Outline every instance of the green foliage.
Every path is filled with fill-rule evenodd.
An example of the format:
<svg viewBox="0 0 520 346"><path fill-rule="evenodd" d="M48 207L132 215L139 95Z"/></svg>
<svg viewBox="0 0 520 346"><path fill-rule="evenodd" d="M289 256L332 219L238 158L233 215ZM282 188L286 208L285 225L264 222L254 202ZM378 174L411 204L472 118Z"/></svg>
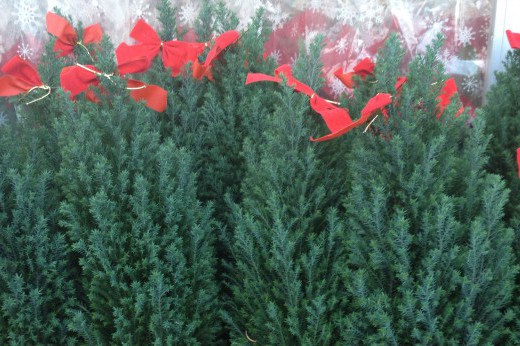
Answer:
<svg viewBox="0 0 520 346"><path fill-rule="evenodd" d="M0 130L0 344L175 345L248 344L287 345L374 344L517 344L520 337L517 273L520 269L512 247L519 239L510 226L517 221L517 180L512 148L520 147L516 129L520 68L517 52L508 55L505 74L499 74L488 105L474 120L464 114L455 119L456 101L437 120L437 95L447 77L436 58L442 39L409 64L409 73L402 72L403 50L394 34L378 57L375 74L358 80L353 95L340 99L355 120L370 98L381 91L394 95L386 118L381 115L363 132L359 127L335 140L315 144L308 139L328 132L319 115L309 109L309 98L275 82L244 85L249 71L273 75L274 60L262 58L270 27L261 9L236 42L223 51L210 67L213 80L193 78L189 63L178 77L163 67L160 54L140 80L163 87L168 93L168 108L160 114L129 98L125 81L115 71L114 47L106 36L97 46L76 46L72 57L56 58L51 38L38 69L44 82L52 87L51 94L34 103L26 104L45 95L44 89L13 99L15 113ZM59 88L61 68L78 63L95 65L100 71L99 105L79 94L74 102ZM238 18L221 2L204 1L194 29L199 41L212 43L218 34L238 27ZM293 75L321 94L323 36L305 47L302 43ZM177 27L175 10L167 0L158 1L161 39L183 39L187 29ZM394 89L398 75L409 77L400 94ZM486 169L507 176L506 183ZM513 191L512 203L508 202L509 189Z"/></svg>
<svg viewBox="0 0 520 346"><path fill-rule="evenodd" d="M53 172L48 169L49 165L41 147L40 130L14 123L0 127L0 344L7 345L52 344L64 344L71 340L72 335L68 330L69 310L77 305L71 271L67 264L70 250L66 243L64 233L58 225L57 210L60 194L59 190L52 180Z"/></svg>
<svg viewBox="0 0 520 346"><path fill-rule="evenodd" d="M275 111L266 115L263 132L246 138L243 151L246 170L241 189L243 197L242 202L233 205L234 233L228 241L232 257L229 267L229 283L232 295L224 316L232 328L232 343L245 344L247 335L262 344L279 345L322 345L334 342L335 326L335 312L339 305L338 286L339 273L343 270L337 263L343 251L338 245L339 236L343 231L337 216L337 211L329 206L339 190L338 186L341 180L333 180L334 174L324 173L317 146L309 141L308 116L308 98L282 86L281 91L275 93ZM322 66L314 61L306 66L314 66L313 70L306 71L311 79ZM262 91L262 84L250 87ZM295 66L305 66L301 61ZM311 59L304 55L300 59ZM297 71L300 76L304 71Z"/></svg>
<svg viewBox="0 0 520 346"><path fill-rule="evenodd" d="M520 147L520 50L509 51L504 62L504 71L496 73L496 83L491 88L486 98L486 104L483 108L484 114L487 120L486 124L487 130L491 133L489 169L493 172L501 175L505 177L509 189L511 189L511 200L506 209L506 219L512 219L518 225L520 218L520 181L518 178L518 167L516 161L516 148Z"/></svg>
<svg viewBox="0 0 520 346"><path fill-rule="evenodd" d="M160 344L211 343L218 328L215 313L217 307L213 243L211 209L200 204L196 197L195 175L192 171L192 160L189 152L176 146L171 139L161 139L157 117L141 104L128 103L124 96L117 95L111 99L111 105L104 107L85 102L77 102L76 118L66 118L57 125L59 142L63 159L58 180L65 193L65 199L61 206L62 224L67 229L82 272L82 310L77 310L70 328L82 336L82 342L93 343Z"/></svg>
<svg viewBox="0 0 520 346"><path fill-rule="evenodd" d="M410 64L409 78L400 96L389 110L389 122L374 123L371 135L355 135L354 149L348 159L352 168L348 175L352 189L345 201L345 227L349 230L342 243L348 253L347 265L352 271L352 277L345 276L346 293L352 298L351 311L341 322L341 335L346 344L356 344L361 338L370 344L505 344L508 340L510 322L517 318L511 309L515 278L519 269L512 250L515 233L503 223L504 207L508 200L508 192L500 178L483 170L487 160L485 153L489 137L484 131L484 121L478 117L468 126L466 115L455 118L457 106L452 104L444 113L441 120L437 120L435 98L439 87L434 83L444 79L442 68L434 59L439 42ZM395 71L378 68L376 79L394 81ZM380 56L396 51L392 42Z"/></svg>
<svg viewBox="0 0 520 346"><path fill-rule="evenodd" d="M483 113L487 121L486 125L487 129L492 135L489 148L490 158L488 166L490 171L502 175L505 179L507 187L511 190L510 200L505 209L506 219L518 232L520 225L520 182L515 150L520 147L520 50L514 50L507 53L504 63L504 71L495 73L496 83L491 88L486 98L486 104L483 108ZM518 289L520 282L517 278L516 299L515 308L517 312L517 316L520 315L520 301ZM515 344L520 342L520 333L513 334ZM516 254L520 249L520 238L516 237ZM516 331L520 330L520 319L516 319Z"/></svg>

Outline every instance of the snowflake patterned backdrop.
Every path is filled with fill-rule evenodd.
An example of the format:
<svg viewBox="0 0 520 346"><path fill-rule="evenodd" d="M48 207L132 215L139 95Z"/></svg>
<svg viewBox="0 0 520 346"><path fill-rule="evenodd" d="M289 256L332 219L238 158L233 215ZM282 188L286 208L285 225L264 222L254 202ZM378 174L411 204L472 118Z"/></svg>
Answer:
<svg viewBox="0 0 520 346"><path fill-rule="evenodd" d="M391 32L397 32L409 56L425 50L426 46L440 33L445 36L445 44L438 57L446 66L447 71L455 77L466 105L479 105L482 97L490 37L490 26L494 0L271 0L226 0L227 5L240 17L242 29L259 8L263 7L274 29L266 46L266 54L274 58L279 64L292 62L296 58L300 39L307 47L317 34L325 34L325 45L322 57L325 65L324 74L327 82L324 92L337 96L347 91L332 74L339 66L349 71L361 58L374 56ZM36 61L48 36L45 30L45 13L56 7L64 14L87 25L97 22L101 23L116 45L123 41L128 41L128 34L138 18L143 18L153 26L157 26L157 0L93 0L89 1L67 0L0 0L0 9L4 15L0 19L0 65L16 54L28 60ZM178 23L183 26L193 26L201 6L198 1L171 1L177 8Z"/></svg>

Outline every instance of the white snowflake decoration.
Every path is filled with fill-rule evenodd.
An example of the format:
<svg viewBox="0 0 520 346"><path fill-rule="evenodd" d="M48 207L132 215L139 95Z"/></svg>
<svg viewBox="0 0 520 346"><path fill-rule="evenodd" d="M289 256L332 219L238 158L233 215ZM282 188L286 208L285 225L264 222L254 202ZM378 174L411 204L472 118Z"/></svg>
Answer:
<svg viewBox="0 0 520 346"><path fill-rule="evenodd" d="M471 42L475 37L475 32L474 34L472 27L462 26L458 32L457 35L457 39L458 45L465 47L466 46L470 44Z"/></svg>
<svg viewBox="0 0 520 346"><path fill-rule="evenodd" d="M32 0L18 0L14 5L14 12L12 13L15 18L15 23L22 32L34 34L37 30L37 28L40 24L41 18L40 14L38 12L38 5L36 1Z"/></svg>
<svg viewBox="0 0 520 346"><path fill-rule="evenodd" d="M280 61L281 57L281 52L277 49L270 53L270 58L271 56L277 65L278 65Z"/></svg>
<svg viewBox="0 0 520 346"><path fill-rule="evenodd" d="M357 10L352 6L348 0L340 0L336 7L335 15L333 17L344 25L353 25L359 14Z"/></svg>
<svg viewBox="0 0 520 346"><path fill-rule="evenodd" d="M321 0L312 0L307 2L307 9L311 10L313 12L319 12L322 10L323 6L323 1Z"/></svg>
<svg viewBox="0 0 520 346"><path fill-rule="evenodd" d="M339 54L344 54L347 50L347 41L346 37L342 37L337 43L334 47L334 50Z"/></svg>
<svg viewBox="0 0 520 346"><path fill-rule="evenodd" d="M284 13L282 9L280 4L273 5L270 1L266 1L265 6L265 8L267 12L267 16L268 20L272 23L273 27L273 30L277 30L281 28L289 18L289 14L288 13Z"/></svg>
<svg viewBox="0 0 520 346"><path fill-rule="evenodd" d="M334 77L335 78L330 79L328 84L332 92L336 98L347 91L346 87L339 79Z"/></svg>
<svg viewBox="0 0 520 346"><path fill-rule="evenodd" d="M22 59L27 60L31 60L33 56L34 52L32 48L29 45L22 41L17 47L17 53Z"/></svg>
<svg viewBox="0 0 520 346"><path fill-rule="evenodd" d="M384 16L385 12L385 6L378 0L363 0L359 8L358 14L359 14L358 20L363 23L370 28L375 25L379 25L383 23L385 18Z"/></svg>
<svg viewBox="0 0 520 346"><path fill-rule="evenodd" d="M146 19L150 17L151 17L152 13L151 12L149 3L148 3L143 0L133 1L132 6L133 17L135 20L142 19Z"/></svg>
<svg viewBox="0 0 520 346"><path fill-rule="evenodd" d="M477 75L471 75L465 77L462 82L462 87L464 91L470 94L476 95L480 94L482 88L482 84L480 78L479 79Z"/></svg>
<svg viewBox="0 0 520 346"><path fill-rule="evenodd" d="M187 3L181 6L180 12L179 14L179 18L182 24L187 25L193 25L197 17L199 10L198 6L197 6L190 2Z"/></svg>

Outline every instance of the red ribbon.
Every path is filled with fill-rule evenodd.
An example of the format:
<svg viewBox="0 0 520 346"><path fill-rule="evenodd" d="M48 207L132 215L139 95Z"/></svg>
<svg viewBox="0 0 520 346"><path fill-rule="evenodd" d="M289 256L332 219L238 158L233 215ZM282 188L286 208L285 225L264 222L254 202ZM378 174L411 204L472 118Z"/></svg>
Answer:
<svg viewBox="0 0 520 346"><path fill-rule="evenodd" d="M130 88L130 95L134 100L138 102L142 100L146 100L146 106L158 112L162 112L166 109L167 105L167 92L162 88L156 85L147 84L138 80L128 79L127 84L128 88Z"/></svg>
<svg viewBox="0 0 520 346"><path fill-rule="evenodd" d="M448 78L445 82L442 88L441 88L439 96L437 98L438 104L437 115L437 119L440 119L445 109L451 102L453 96L458 93L457 85L456 84L454 78ZM455 116L457 117L464 112L464 108L462 105L457 112Z"/></svg>
<svg viewBox="0 0 520 346"><path fill-rule="evenodd" d="M98 103L99 99L95 93L88 88L91 86L99 86L99 76L103 74L93 65L66 66L62 71L60 77L62 88L71 93L72 100L81 92L86 91L86 98L93 102ZM148 107L159 112L165 111L167 104L167 92L159 86L149 84L133 79L127 79L127 86L130 91L130 96L137 101L145 100ZM142 59L138 58L136 60L136 66L147 65L142 63ZM128 69L128 63L126 66ZM110 77L110 75L105 76Z"/></svg>
<svg viewBox="0 0 520 346"><path fill-rule="evenodd" d="M282 76L286 79L287 85L291 87L296 91L304 94L310 97L312 97L315 93L309 86L301 82L292 76L292 71L290 65L286 64L275 69L274 73L275 77L259 73L249 73L246 78L246 85L257 82L262 81L266 81L280 83L283 81Z"/></svg>
<svg viewBox="0 0 520 346"><path fill-rule="evenodd" d="M309 139L314 142L320 142L325 141L336 138L365 123L370 117L372 115L378 111L383 110L387 105L391 103L391 95L386 93L379 93L369 100L361 112L361 117L357 120L350 123L346 122L343 127L329 134L316 139L312 137Z"/></svg>
<svg viewBox="0 0 520 346"><path fill-rule="evenodd" d="M511 47L511 48L516 49L520 49L520 33L515 33L510 30L506 30L506 34Z"/></svg>
<svg viewBox="0 0 520 346"><path fill-rule="evenodd" d="M69 91L71 99L75 99L77 95L87 90L91 86L95 86L99 85L99 75L102 75L101 71L98 70L95 66L91 65L81 65L84 67L78 66L70 66L63 68L60 74L60 80L62 88L66 91Z"/></svg>
<svg viewBox="0 0 520 346"><path fill-rule="evenodd" d="M312 109L321 115L327 126L332 133L339 131L345 127L353 123L351 119L347 109L337 107L326 100L316 95L310 98L310 104Z"/></svg>
<svg viewBox="0 0 520 346"><path fill-rule="evenodd" d="M15 56L7 62L2 68L1 71L7 75L0 77L0 96L13 96L28 92L32 89L45 86L41 80L36 68L18 56Z"/></svg>
<svg viewBox="0 0 520 346"><path fill-rule="evenodd" d="M156 31L143 20L139 19L129 35L139 43L135 45L129 45L125 43L120 44L116 51L116 57L119 65L124 64L128 61L140 56L145 57L150 65L155 57L162 51L162 60L165 68L171 68L173 77L180 74L184 65L189 62L194 62L200 54L204 51L206 44L195 42L185 42L174 40L162 42Z"/></svg>
<svg viewBox="0 0 520 346"><path fill-rule="evenodd" d="M399 78L398 76L395 86L396 91L400 94L402 87L407 81L407 77L405 76L400 76Z"/></svg>
<svg viewBox="0 0 520 346"><path fill-rule="evenodd" d="M375 64L369 58L365 58L358 63L353 69L353 72L344 73L342 68L337 69L334 74L344 85L351 89L355 87L356 85L352 78L356 75L359 76L363 79L367 76L373 74L375 68Z"/></svg>
<svg viewBox="0 0 520 346"><path fill-rule="evenodd" d="M77 33L70 23L64 18L52 12L48 12L46 16L46 21L47 31L58 38L53 49L56 52L60 52L59 57L63 57L72 53L75 45L80 43L86 45L86 44L97 43L102 39L103 32L100 24L96 24L89 26L84 29L82 41L79 43Z"/></svg>
<svg viewBox="0 0 520 346"><path fill-rule="evenodd" d="M192 74L194 78L199 80L206 76L209 80L213 80L212 76L211 71L212 62L230 45L234 43L238 40L240 36L237 31L232 30L225 32L216 38L214 43L212 47L208 53L204 63L202 64L198 63L200 62L196 58L192 65Z"/></svg>

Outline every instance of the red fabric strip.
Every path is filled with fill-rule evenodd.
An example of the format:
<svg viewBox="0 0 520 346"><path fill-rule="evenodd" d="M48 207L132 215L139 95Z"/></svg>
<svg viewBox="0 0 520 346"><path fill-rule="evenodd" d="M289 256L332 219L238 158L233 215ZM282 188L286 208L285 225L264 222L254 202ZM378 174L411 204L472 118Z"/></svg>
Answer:
<svg viewBox="0 0 520 346"><path fill-rule="evenodd" d="M146 102L146 106L158 112L162 112L166 109L167 103L167 92L162 88L158 86L154 85L147 84L136 80L130 79L126 81L129 88L134 88L145 87L141 89L130 90L130 95L134 100L139 101L143 100Z"/></svg>
<svg viewBox="0 0 520 346"><path fill-rule="evenodd" d="M340 108L328 102L324 99L316 95L310 98L310 105L313 110L321 115L327 126L332 133L339 131L347 126L351 125L353 122L350 117L347 109Z"/></svg>
<svg viewBox="0 0 520 346"><path fill-rule="evenodd" d="M70 54L73 52L74 46L78 40L77 34L75 30L69 22L64 18L52 12L48 12L46 15L46 21L47 31L52 35L56 36L57 40L53 50L56 52L61 52L58 56L62 57Z"/></svg>
<svg viewBox="0 0 520 346"><path fill-rule="evenodd" d="M86 44L97 43L101 41L103 34L103 32L100 24L99 23L88 26L84 30L82 42L84 44Z"/></svg>
<svg viewBox="0 0 520 346"><path fill-rule="evenodd" d="M35 67L29 63L18 56L13 56L2 68L2 72L18 79L29 86L29 89L33 87L44 85Z"/></svg>
<svg viewBox="0 0 520 346"><path fill-rule="evenodd" d="M506 30L506 34L511 47L511 48L516 49L520 49L520 33L515 33L510 30Z"/></svg>
<svg viewBox="0 0 520 346"><path fill-rule="evenodd" d="M204 63L204 66L209 66L213 61L213 60L217 58L220 53L230 45L234 43L238 40L240 36L238 32L234 30L230 30L232 31L227 31L222 34L215 39L215 42L212 47L208 54Z"/></svg>
<svg viewBox="0 0 520 346"><path fill-rule="evenodd" d="M317 138L310 137L310 140L314 142L320 142L330 140L338 137L363 124L368 120L371 115L380 110L383 110L387 105L391 103L391 95L384 93L379 93L368 101L366 105L363 109L361 113L361 117L357 120L336 131L324 136Z"/></svg>
<svg viewBox="0 0 520 346"><path fill-rule="evenodd" d="M99 80L97 75L85 69L78 66L69 66L62 69L60 76L61 85L64 90L70 92L70 97L73 99L79 94L89 88L89 86L94 86L99 84ZM100 72L92 65L85 65L86 67L95 71Z"/></svg>
<svg viewBox="0 0 520 346"><path fill-rule="evenodd" d="M33 87L24 82L19 79L12 76L2 76L0 79L0 96L4 97L15 96L26 92Z"/></svg>
<svg viewBox="0 0 520 346"><path fill-rule="evenodd" d="M445 81L443 86L440 91L438 98L437 96L438 106L437 112L436 116L439 120L445 109L451 102L453 96L458 93L457 85L454 78L450 78ZM464 112L464 108L462 105L457 112L455 116L457 117Z"/></svg>

